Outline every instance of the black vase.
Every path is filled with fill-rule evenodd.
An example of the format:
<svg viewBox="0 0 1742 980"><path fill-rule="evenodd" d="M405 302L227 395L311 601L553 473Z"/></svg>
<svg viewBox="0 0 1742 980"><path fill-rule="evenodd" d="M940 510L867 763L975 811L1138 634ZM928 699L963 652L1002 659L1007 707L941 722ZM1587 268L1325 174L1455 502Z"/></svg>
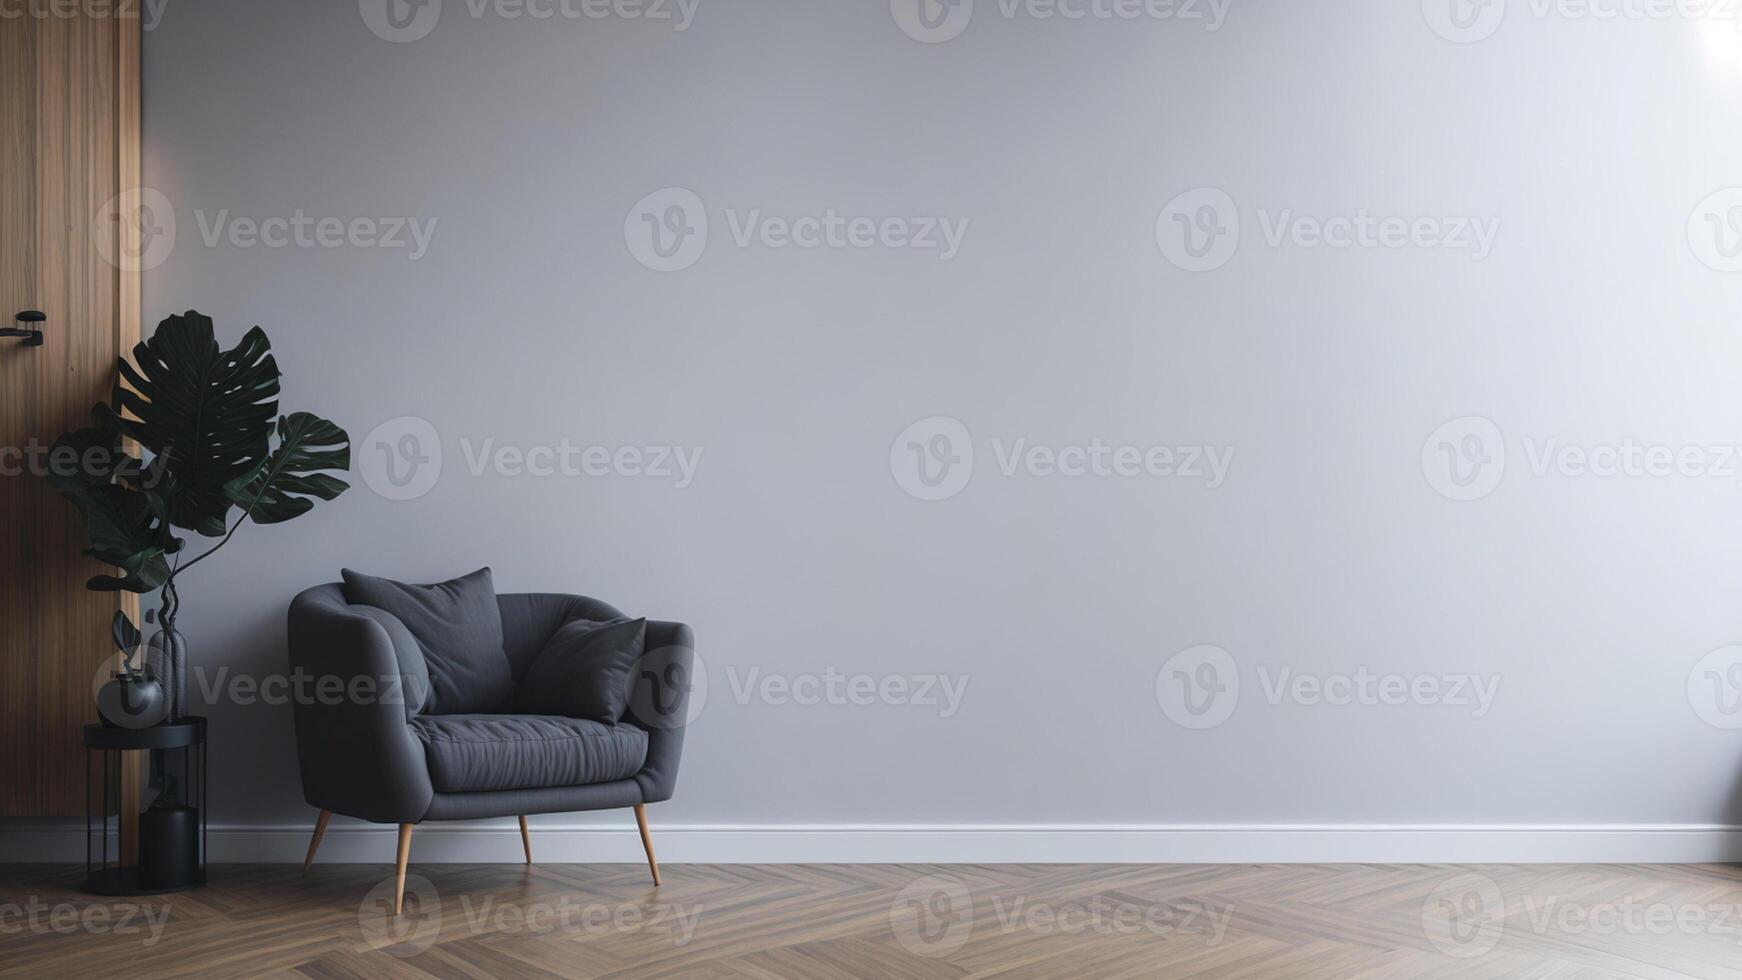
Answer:
<svg viewBox="0 0 1742 980"><path fill-rule="evenodd" d="M179 631L160 629L150 637L147 646L147 660L149 675L162 682L167 700L167 719L177 721L189 713L186 689L186 640Z"/></svg>
<svg viewBox="0 0 1742 980"><path fill-rule="evenodd" d="M98 691L97 704L99 714L106 723L112 726L133 729L147 728L164 721L169 711L168 698L162 685L142 673L120 671Z"/></svg>

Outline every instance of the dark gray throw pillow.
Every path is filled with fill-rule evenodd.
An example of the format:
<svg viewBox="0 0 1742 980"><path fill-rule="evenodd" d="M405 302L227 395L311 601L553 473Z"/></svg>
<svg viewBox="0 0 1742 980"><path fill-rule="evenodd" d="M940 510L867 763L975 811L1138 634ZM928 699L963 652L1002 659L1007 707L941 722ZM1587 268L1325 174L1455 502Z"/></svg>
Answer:
<svg viewBox="0 0 1742 980"><path fill-rule="evenodd" d="M511 708L514 690L511 666L504 649L504 632L489 567L462 577L434 585L411 585L342 569L344 597L348 603L376 607L398 617L422 648L431 682L425 711L430 714L498 713Z"/></svg>
<svg viewBox="0 0 1742 980"><path fill-rule="evenodd" d="M591 720L615 725L627 710L632 672L643 654L646 620L625 618L601 622L574 618L561 625L531 664L521 682L517 699L519 711Z"/></svg>

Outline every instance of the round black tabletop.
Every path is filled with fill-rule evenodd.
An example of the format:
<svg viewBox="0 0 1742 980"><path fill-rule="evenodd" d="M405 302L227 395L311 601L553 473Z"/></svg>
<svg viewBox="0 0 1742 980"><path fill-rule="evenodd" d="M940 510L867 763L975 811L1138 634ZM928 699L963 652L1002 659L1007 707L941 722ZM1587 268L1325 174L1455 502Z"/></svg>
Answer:
<svg viewBox="0 0 1742 980"><path fill-rule="evenodd" d="M187 716L173 723L163 723L145 728L133 729L105 724L88 724L83 727L82 745L87 749L122 750L169 749L205 743L207 718L200 716Z"/></svg>

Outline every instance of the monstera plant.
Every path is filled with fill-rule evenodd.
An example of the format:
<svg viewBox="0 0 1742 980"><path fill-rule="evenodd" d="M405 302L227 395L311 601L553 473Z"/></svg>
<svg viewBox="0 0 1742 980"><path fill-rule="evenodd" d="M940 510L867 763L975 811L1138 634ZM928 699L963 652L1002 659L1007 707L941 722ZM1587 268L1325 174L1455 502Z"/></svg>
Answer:
<svg viewBox="0 0 1742 980"><path fill-rule="evenodd" d="M184 652L174 625L179 609L178 578L228 543L244 523L279 524L312 510L315 499L334 500L349 484L331 474L350 469L348 433L333 423L310 413L278 414L279 372L266 334L256 325L230 351L219 348L211 318L190 311L163 319L150 338L134 347L132 363L120 358L120 379L111 402L92 408L93 425L62 435L51 451L50 460L78 460L75 466L50 465L49 482L83 514L88 556L115 567L117 573L92 576L86 587L96 591L162 592L157 619L168 664L173 712L179 716L185 706ZM218 540L190 559L178 530Z"/></svg>

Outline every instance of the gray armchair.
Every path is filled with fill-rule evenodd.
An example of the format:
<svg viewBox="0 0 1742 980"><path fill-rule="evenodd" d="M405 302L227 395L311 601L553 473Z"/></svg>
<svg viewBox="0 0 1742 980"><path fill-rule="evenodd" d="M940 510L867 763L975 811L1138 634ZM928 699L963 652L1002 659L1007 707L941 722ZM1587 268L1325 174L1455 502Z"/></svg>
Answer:
<svg viewBox="0 0 1742 980"><path fill-rule="evenodd" d="M627 715L617 724L540 715L427 715L429 676L420 646L399 619L379 608L347 604L341 586L331 583L304 591L291 604L288 621L290 670L311 679L312 696L297 698L293 712L304 799L320 811L304 867L312 863L331 813L399 825L397 914L403 891L413 827L424 821L518 816L527 863L531 861L527 814L633 807L655 885L660 882L644 809L673 795L684 736L695 641L688 625L648 620L644 657L637 669ZM546 594L498 595L505 649L517 683L555 630L571 617L607 621L623 615L605 602L581 596Z"/></svg>

